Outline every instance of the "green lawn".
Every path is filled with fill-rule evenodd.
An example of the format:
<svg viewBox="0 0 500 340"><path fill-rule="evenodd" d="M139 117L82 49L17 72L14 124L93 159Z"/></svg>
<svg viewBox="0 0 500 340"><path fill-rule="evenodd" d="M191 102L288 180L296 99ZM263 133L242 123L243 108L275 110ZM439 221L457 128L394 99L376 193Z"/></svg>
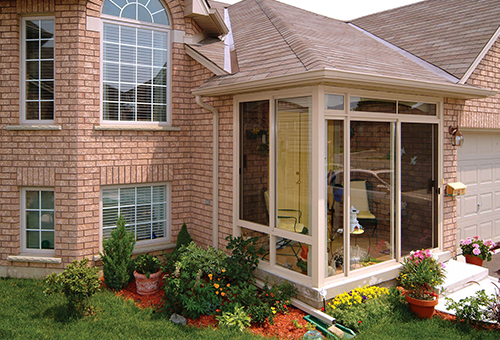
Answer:
<svg viewBox="0 0 500 340"><path fill-rule="evenodd" d="M47 296L43 294L43 282L35 280L9 279L0 279L0 339L83 339L87 340L94 339L102 340L109 339L246 339L264 339L246 332L240 333L223 330L201 329L181 327L173 325L162 316L154 313L150 310L142 310L121 298L116 297L109 291L100 292L93 299L93 303L97 310L96 316L73 318L67 316L62 295ZM414 317L403 304L393 315L386 316L383 320L368 327L358 334L358 340L414 339L418 340L439 339L459 340L464 339L500 340L500 331L478 331L471 327L457 324L436 317L430 320L419 320Z"/></svg>

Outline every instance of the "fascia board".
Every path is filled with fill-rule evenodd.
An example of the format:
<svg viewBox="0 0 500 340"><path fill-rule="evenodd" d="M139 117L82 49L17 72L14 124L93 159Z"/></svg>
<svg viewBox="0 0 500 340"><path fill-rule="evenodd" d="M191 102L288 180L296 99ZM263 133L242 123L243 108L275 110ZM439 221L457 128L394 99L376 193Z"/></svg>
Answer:
<svg viewBox="0 0 500 340"><path fill-rule="evenodd" d="M498 39L500 35L500 27L499 27L482 50L468 69L462 78L460 79L459 84L465 84L476 69L485 56L489 51L493 45Z"/></svg>
<svg viewBox="0 0 500 340"><path fill-rule="evenodd" d="M465 99L483 98L496 95L497 91L490 90L461 84L449 84L421 81L353 72L325 69L299 73L263 79L196 89L192 91L194 95L216 96L220 95L237 94L251 92L255 92L267 90L318 84L358 88L423 95L439 95L445 97Z"/></svg>
<svg viewBox="0 0 500 340"><path fill-rule="evenodd" d="M188 45L185 45L186 54L198 62L206 68L217 76L228 75L229 73L214 63L198 52Z"/></svg>

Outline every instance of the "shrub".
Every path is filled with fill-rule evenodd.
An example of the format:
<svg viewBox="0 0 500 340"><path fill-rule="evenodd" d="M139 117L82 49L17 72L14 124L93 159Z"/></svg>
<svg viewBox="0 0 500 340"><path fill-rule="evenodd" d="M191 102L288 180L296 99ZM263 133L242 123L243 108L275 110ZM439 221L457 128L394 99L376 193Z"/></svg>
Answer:
<svg viewBox="0 0 500 340"><path fill-rule="evenodd" d="M498 324L500 324L500 287L494 283L493 284L495 285L496 289L495 293L492 298L491 301L488 305L486 310L488 318Z"/></svg>
<svg viewBox="0 0 500 340"><path fill-rule="evenodd" d="M223 312L222 315L216 317L219 322L220 326L228 328L233 328L238 330L241 332L246 328L250 326L251 317L245 312L243 307L235 304L234 308L234 312Z"/></svg>
<svg viewBox="0 0 500 340"><path fill-rule="evenodd" d="M227 249L232 251L231 256L226 259L226 268L228 272L227 274L229 278L240 281L254 282L255 278L253 272L257 267L259 262L258 251L254 245L258 238L256 237L245 239L241 237L233 238L231 235L225 238L228 242Z"/></svg>
<svg viewBox="0 0 500 340"><path fill-rule="evenodd" d="M147 254L141 254L136 258L135 263L135 269L139 274L143 274L144 275L148 278L150 278L150 274L153 274L159 271L161 267L161 262L156 258L158 257Z"/></svg>
<svg viewBox="0 0 500 340"><path fill-rule="evenodd" d="M126 222L121 214L117 221L117 228L111 232L111 237L103 242L103 253L101 254L103 265L103 272L106 285L112 289L122 289L130 281L134 268L134 263L131 258L135 243L135 238L133 233L128 233L125 226Z"/></svg>
<svg viewBox="0 0 500 340"><path fill-rule="evenodd" d="M45 291L46 294L63 293L67 300L68 308L71 312L75 312L79 314L86 314L92 312L92 307L89 299L98 291L100 286L99 269L94 267L87 266L89 260L86 258L79 262L76 259L71 265L70 263L63 272L57 275L55 273L48 275L45 281L49 286Z"/></svg>
<svg viewBox="0 0 500 340"><path fill-rule="evenodd" d="M486 294L484 289L476 292L475 296L470 296L460 300L458 302L453 300L449 298L446 298L446 307L450 309L455 311L457 320L462 320L469 324L475 321L483 321L488 318L488 314L486 308L493 301Z"/></svg>
<svg viewBox="0 0 500 340"><path fill-rule="evenodd" d="M187 246L193 241L192 238L188 232L186 223L183 223L183 224L177 236L177 238L175 250L177 251L183 246Z"/></svg>

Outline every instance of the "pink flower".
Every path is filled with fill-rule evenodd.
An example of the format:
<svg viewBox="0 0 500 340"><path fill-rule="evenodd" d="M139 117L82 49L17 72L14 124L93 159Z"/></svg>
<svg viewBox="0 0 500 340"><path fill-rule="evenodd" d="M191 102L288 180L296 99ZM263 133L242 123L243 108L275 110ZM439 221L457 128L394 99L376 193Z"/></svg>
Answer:
<svg viewBox="0 0 500 340"><path fill-rule="evenodd" d="M480 236L474 236L475 241L476 240L479 240L480 238Z"/></svg>
<svg viewBox="0 0 500 340"><path fill-rule="evenodd" d="M430 250L428 248L425 252L426 257L428 258L432 256L432 254Z"/></svg>
<svg viewBox="0 0 500 340"><path fill-rule="evenodd" d="M474 244L473 245L474 248L479 248L479 244L476 243Z"/></svg>
<svg viewBox="0 0 500 340"><path fill-rule="evenodd" d="M481 250L478 248L474 248L473 250L473 254L476 255L477 255L481 254Z"/></svg>
<svg viewBox="0 0 500 340"><path fill-rule="evenodd" d="M484 243L487 247L491 247L493 244L494 243L490 240L485 240Z"/></svg>

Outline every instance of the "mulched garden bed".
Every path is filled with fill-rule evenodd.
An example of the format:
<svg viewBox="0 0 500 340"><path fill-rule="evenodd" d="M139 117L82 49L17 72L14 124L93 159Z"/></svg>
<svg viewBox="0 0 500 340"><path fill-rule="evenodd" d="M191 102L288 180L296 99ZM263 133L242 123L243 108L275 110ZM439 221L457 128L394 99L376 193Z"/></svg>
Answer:
<svg viewBox="0 0 500 340"><path fill-rule="evenodd" d="M288 314L279 313L274 318L274 324L272 325L267 321L262 324L252 324L249 330L253 333L268 337L276 337L284 339L302 339L307 330L305 327L307 323L303 318L307 314L296 308L292 307L288 307ZM142 296L138 294L137 295L135 281L133 281L115 295L134 300L137 306L141 308L151 308L156 309L161 307L162 299L164 295L164 290L162 289L156 294ZM187 319L188 326L207 327L217 328L218 323L214 315L209 316L202 316L196 319ZM297 328L292 321L295 320L302 328Z"/></svg>

